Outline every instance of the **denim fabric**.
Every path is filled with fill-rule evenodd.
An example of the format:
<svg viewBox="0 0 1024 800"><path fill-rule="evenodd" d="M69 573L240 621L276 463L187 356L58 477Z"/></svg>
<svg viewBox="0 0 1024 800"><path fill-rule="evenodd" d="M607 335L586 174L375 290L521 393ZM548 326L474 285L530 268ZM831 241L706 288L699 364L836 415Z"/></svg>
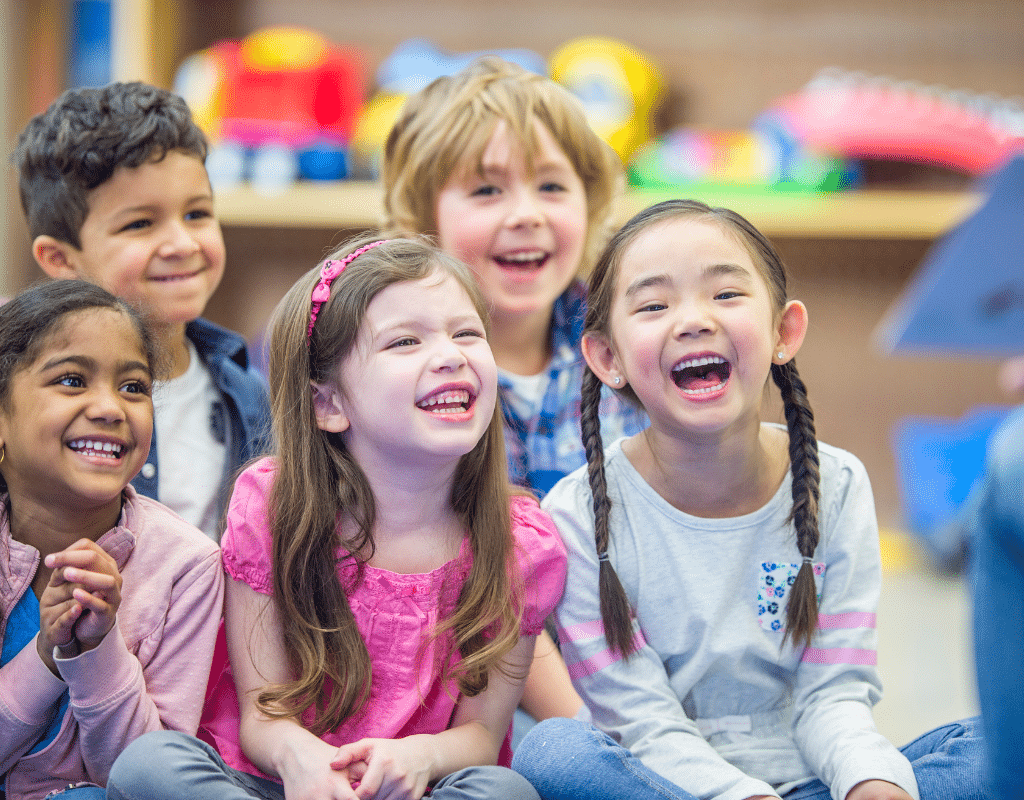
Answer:
<svg viewBox="0 0 1024 800"><path fill-rule="evenodd" d="M975 659L981 712L988 751L987 766L990 795L996 800L1018 800L1024 796L1024 626L1024 411L1024 406L1013 413L995 434L990 445L985 475L969 503L972 514L967 523L972 536Z"/></svg>
<svg viewBox="0 0 1024 800"><path fill-rule="evenodd" d="M693 796L649 769L629 751L590 724L563 718L552 718L539 723L530 730L514 752L511 767L530 781L544 800L681 800L696 800Z"/></svg>
<svg viewBox="0 0 1024 800"><path fill-rule="evenodd" d="M269 449L270 425L269 402L265 380L250 364L244 339L237 334L201 318L186 325L186 335L209 370L213 381L225 400L220 414L212 413L211 424L227 424L230 449L226 463L222 506L230 492L232 480L239 467ZM158 500L158 469L156 436L154 432L147 463L131 483L139 494Z"/></svg>
<svg viewBox="0 0 1024 800"><path fill-rule="evenodd" d="M106 796L112 800L228 800L284 800L284 789L280 783L236 770L226 764L213 747L198 739L178 732L161 731L144 735L132 743L115 762L109 778ZM537 793L523 777L504 767L480 766L460 770L438 781L428 795L434 800L539 800Z"/></svg>
<svg viewBox="0 0 1024 800"><path fill-rule="evenodd" d="M514 754L512 767L529 779L544 800L602 800L607 797L622 800L664 800L670 798L694 799L692 795L648 769L627 750L592 726L574 720L552 719L540 723L527 734ZM984 797L982 775L983 754L978 719L970 719L940 727L916 739L901 750L913 767L922 800L980 800ZM829 800L831 791L817 779L788 793L785 800Z"/></svg>

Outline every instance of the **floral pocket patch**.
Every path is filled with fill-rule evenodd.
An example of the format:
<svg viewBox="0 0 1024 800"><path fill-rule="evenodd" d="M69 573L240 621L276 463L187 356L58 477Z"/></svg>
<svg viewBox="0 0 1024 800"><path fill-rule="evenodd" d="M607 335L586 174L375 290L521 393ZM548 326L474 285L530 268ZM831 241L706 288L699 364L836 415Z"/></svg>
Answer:
<svg viewBox="0 0 1024 800"><path fill-rule="evenodd" d="M778 632L785 630L786 611L788 603L787 595L790 588L794 583L802 564L763 562L760 566L758 577L757 605L758 621L762 629ZM817 584L825 571L825 563L813 563L812 565ZM818 591L820 601L820 584Z"/></svg>

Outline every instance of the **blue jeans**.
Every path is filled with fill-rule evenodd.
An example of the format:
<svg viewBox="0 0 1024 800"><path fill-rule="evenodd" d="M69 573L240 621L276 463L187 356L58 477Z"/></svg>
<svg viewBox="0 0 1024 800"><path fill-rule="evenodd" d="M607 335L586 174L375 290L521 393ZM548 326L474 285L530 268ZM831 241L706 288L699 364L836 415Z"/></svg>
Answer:
<svg viewBox="0 0 1024 800"><path fill-rule="evenodd" d="M116 760L108 780L107 797L113 800L229 800L284 800L284 788L280 783L236 770L226 764L213 747L196 738L175 731L160 731L146 734L132 742ZM435 783L428 796L434 800L539 800L535 791L526 780L511 770L496 766L478 766L457 771Z"/></svg>
<svg viewBox="0 0 1024 800"><path fill-rule="evenodd" d="M575 720L549 719L539 724L527 734L513 757L512 767L529 779L544 800L666 800L694 800L693 796L643 765L632 753L592 726ZM981 743L978 720L971 719L941 727L917 739L902 749L914 769L922 800L983 800ZM830 790L818 779L787 793L786 800L829 800Z"/></svg>
<svg viewBox="0 0 1024 800"><path fill-rule="evenodd" d="M975 654L980 706L985 736L988 745L987 776L991 796L998 800L1024 798L1024 614L1024 408L1019 408L1004 422L990 443L985 475L971 498L967 525L972 532L974 628Z"/></svg>

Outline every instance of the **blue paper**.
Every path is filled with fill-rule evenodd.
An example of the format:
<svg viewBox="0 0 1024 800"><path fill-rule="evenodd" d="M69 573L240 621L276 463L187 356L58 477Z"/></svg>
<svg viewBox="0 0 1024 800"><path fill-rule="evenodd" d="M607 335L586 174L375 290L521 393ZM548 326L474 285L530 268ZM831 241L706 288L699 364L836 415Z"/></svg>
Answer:
<svg viewBox="0 0 1024 800"><path fill-rule="evenodd" d="M882 351L936 355L1004 357L1024 353L1024 155L1010 159L989 181L989 197L978 211L939 241L926 256L921 268L875 330L876 342Z"/></svg>

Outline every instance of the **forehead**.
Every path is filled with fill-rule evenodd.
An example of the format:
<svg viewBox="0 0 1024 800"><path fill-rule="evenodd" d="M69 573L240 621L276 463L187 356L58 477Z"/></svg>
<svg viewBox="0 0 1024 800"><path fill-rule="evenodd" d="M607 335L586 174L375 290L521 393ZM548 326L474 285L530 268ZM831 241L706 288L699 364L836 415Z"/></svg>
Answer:
<svg viewBox="0 0 1024 800"><path fill-rule="evenodd" d="M122 360L129 356L148 364L141 338L135 324L126 313L113 308L89 308L67 314L48 333L41 344L35 359L37 363L61 354L86 353L101 355L110 360Z"/></svg>
<svg viewBox="0 0 1024 800"><path fill-rule="evenodd" d="M701 275L710 267L735 266L764 283L763 272L747 247L735 233L717 222L698 218L681 217L658 222L642 231L625 246L619 262L618 283L623 287L640 275L670 270L675 273Z"/></svg>
<svg viewBox="0 0 1024 800"><path fill-rule="evenodd" d="M478 311L466 289L451 273L441 269L437 269L421 279L394 283L377 294L367 307L363 326L373 335L382 330L405 325L436 322L440 319L470 317L480 319Z"/></svg>
<svg viewBox="0 0 1024 800"><path fill-rule="evenodd" d="M87 194L90 214L103 214L116 213L121 208L161 204L171 197L197 198L211 196L212 191L204 163L196 156L181 151L171 150L161 158L155 157L135 167L119 166L108 180Z"/></svg>
<svg viewBox="0 0 1024 800"><path fill-rule="evenodd" d="M535 119L531 128L520 131L514 128L505 119L498 119L491 133L478 153L468 155L463 165L462 172L487 173L493 171L502 171L512 165L523 164L529 172L549 169L565 169L575 171L571 162L563 149L544 123Z"/></svg>

